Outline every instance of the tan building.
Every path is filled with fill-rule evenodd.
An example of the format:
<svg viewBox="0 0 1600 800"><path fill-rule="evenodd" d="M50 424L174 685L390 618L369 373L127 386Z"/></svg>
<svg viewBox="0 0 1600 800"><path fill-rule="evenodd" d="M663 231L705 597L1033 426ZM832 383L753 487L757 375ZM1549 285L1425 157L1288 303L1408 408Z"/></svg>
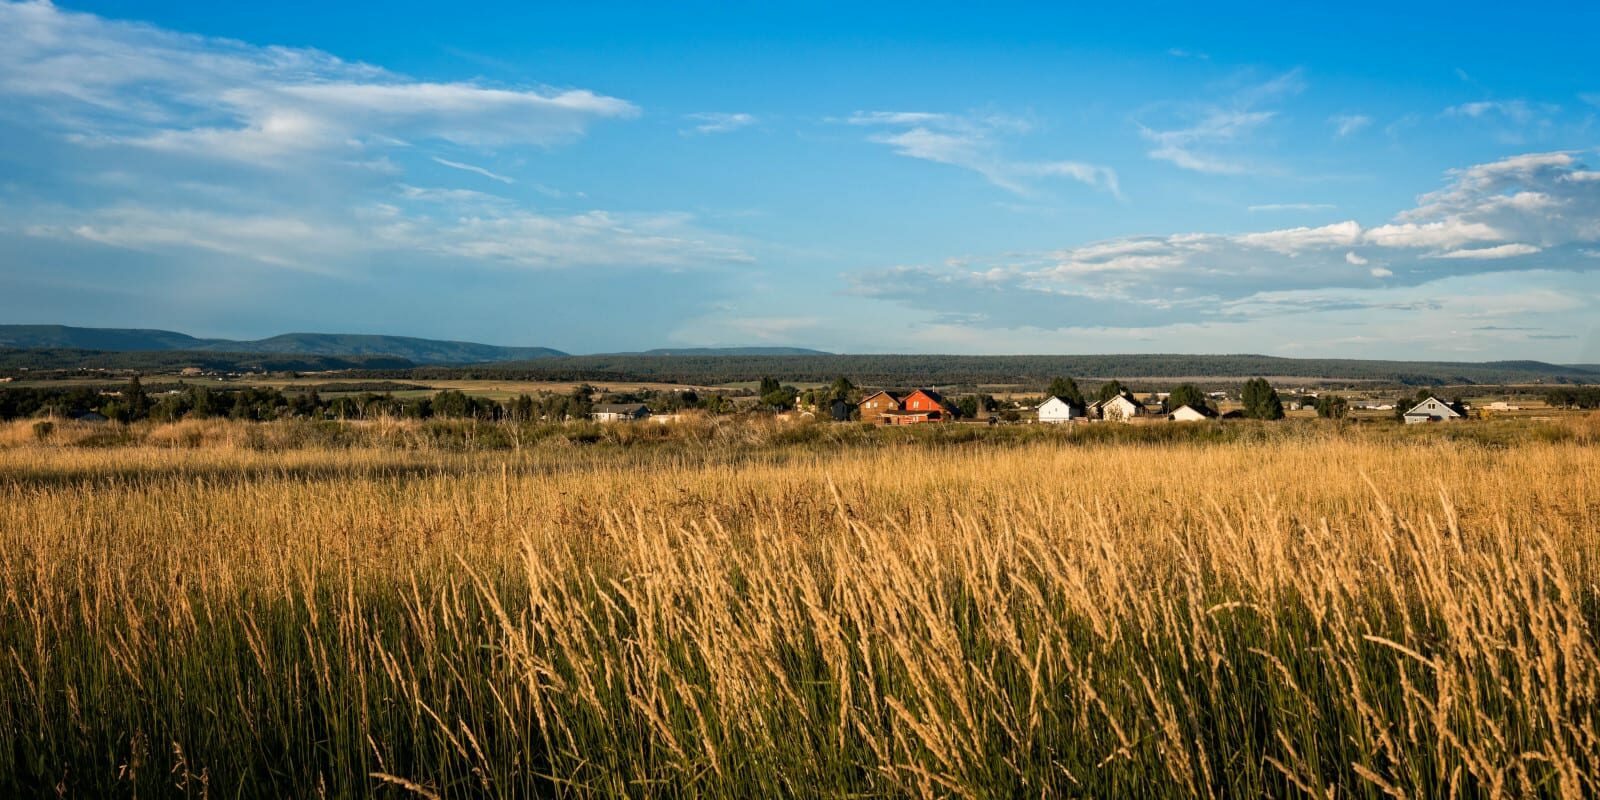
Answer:
<svg viewBox="0 0 1600 800"><path fill-rule="evenodd" d="M899 412L902 408L901 400L892 393L885 391L879 391L862 399L858 404L860 421L876 424L882 424L884 415Z"/></svg>

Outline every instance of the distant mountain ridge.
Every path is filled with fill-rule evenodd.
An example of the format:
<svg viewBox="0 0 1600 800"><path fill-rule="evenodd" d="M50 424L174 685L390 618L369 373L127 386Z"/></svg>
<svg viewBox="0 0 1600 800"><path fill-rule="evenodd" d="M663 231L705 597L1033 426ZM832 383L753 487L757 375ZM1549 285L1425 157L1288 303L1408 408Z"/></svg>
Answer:
<svg viewBox="0 0 1600 800"><path fill-rule="evenodd" d="M90 351L102 353L181 351L199 353L266 354L287 356L354 357L392 357L420 365L440 366L532 361L545 358L564 357L571 355L549 347L516 347L402 336L359 334L290 333L254 340L236 340L196 337L173 331L153 329L95 328L56 325L0 324L0 348L25 350ZM670 356L679 357L734 356L821 356L829 353L805 348L760 346L754 347L709 347L661 348L640 352L613 353L608 356Z"/></svg>
<svg viewBox="0 0 1600 800"><path fill-rule="evenodd" d="M204 339L170 331L146 329L88 328L59 325L0 325L0 348L137 352L180 351L341 357L360 356L390 356L417 364L444 365L534 360L569 355L561 351L544 347L509 347L466 342L399 336L356 334L291 333L255 340Z"/></svg>

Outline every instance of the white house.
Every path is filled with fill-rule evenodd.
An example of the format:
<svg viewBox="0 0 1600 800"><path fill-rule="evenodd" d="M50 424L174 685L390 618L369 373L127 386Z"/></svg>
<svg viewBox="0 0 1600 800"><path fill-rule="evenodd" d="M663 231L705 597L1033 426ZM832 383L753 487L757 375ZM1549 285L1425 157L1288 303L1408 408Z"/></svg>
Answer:
<svg viewBox="0 0 1600 800"><path fill-rule="evenodd" d="M1109 421L1129 421L1136 417L1147 414L1145 406L1134 398L1130 393L1124 392L1103 402L1098 402L1093 406L1101 419Z"/></svg>
<svg viewBox="0 0 1600 800"><path fill-rule="evenodd" d="M1217 414L1207 407L1197 407L1185 404L1168 415L1169 419L1176 422L1198 422L1214 418Z"/></svg>
<svg viewBox="0 0 1600 800"><path fill-rule="evenodd" d="M1067 423L1086 417L1086 410L1081 406L1077 406L1058 396L1051 396L1036 408L1038 421L1042 423Z"/></svg>
<svg viewBox="0 0 1600 800"><path fill-rule="evenodd" d="M1429 397L1404 413L1404 423L1411 424L1465 419L1465 409L1458 406L1454 406L1430 395Z"/></svg>
<svg viewBox="0 0 1600 800"><path fill-rule="evenodd" d="M650 416L650 412L644 404L636 403L629 404L601 404L593 406L590 417L600 422L610 422L642 419Z"/></svg>

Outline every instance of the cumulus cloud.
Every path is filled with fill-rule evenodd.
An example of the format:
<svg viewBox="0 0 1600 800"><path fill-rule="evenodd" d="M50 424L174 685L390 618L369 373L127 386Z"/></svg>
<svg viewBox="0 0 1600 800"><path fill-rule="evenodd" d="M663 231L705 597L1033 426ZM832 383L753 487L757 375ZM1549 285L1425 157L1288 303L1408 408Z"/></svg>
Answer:
<svg viewBox="0 0 1600 800"><path fill-rule="evenodd" d="M1038 182L1045 179L1064 178L1120 195L1120 188L1115 171L1110 168L1071 160L1036 161L1011 159L1003 154L1003 140L1005 136L1026 133L1032 128L1026 121L1002 115L967 115L911 111L860 111L843 120L847 124L878 129L868 137L871 141L891 147L898 155L956 167L977 173L996 186L1016 194L1027 195L1034 193Z"/></svg>
<svg viewBox="0 0 1600 800"><path fill-rule="evenodd" d="M1537 153L1452 171L1444 188L1421 196L1417 205L1384 224L1368 227L1354 220L1230 235L1199 233L1124 238L1050 252L963 261L951 268L901 267L855 276L855 291L948 315L972 314L992 327L1021 324L1088 325L1194 321L1216 316L1229 307L1233 314L1248 313L1253 297L1272 292L1362 291L1384 285L1415 286L1456 276L1527 270L1586 271L1600 266L1579 254L1600 242L1600 183L1572 178L1588 171L1572 153Z"/></svg>

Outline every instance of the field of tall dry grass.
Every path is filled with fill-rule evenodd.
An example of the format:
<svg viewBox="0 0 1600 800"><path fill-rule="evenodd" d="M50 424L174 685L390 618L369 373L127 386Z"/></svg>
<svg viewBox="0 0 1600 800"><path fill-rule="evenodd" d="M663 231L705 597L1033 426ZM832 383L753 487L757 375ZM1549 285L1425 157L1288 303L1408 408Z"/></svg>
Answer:
<svg viewBox="0 0 1600 800"><path fill-rule="evenodd" d="M243 427L142 434L115 447L72 447L16 428L0 449L0 796L220 796L1193 797L1589 797L1600 793L1600 452L1592 437L1521 435L1490 443L1449 434L1308 428L1229 441L969 440L926 445L896 438L878 446L589 448L557 445L490 450L383 445L372 436L338 447L266 447Z"/></svg>

